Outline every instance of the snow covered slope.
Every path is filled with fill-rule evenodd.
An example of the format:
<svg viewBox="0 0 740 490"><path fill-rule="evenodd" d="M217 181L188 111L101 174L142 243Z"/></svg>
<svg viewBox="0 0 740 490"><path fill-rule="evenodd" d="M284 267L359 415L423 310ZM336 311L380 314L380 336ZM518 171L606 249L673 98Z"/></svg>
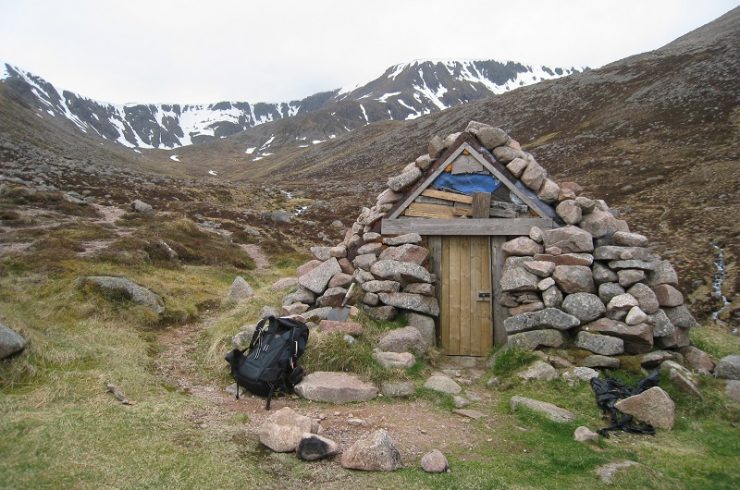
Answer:
<svg viewBox="0 0 740 490"><path fill-rule="evenodd" d="M257 103L225 101L206 105L166 104L111 104L94 100L73 92L60 89L42 78L10 64L0 62L0 82L16 97L38 112L66 119L87 135L95 135L131 148L153 148L170 149L224 138L261 124L323 109L330 109L334 127L346 132L380 120L407 120L543 80L568 75L579 70L569 69L525 66L516 62L480 61L418 61L392 66L378 78L360 86L315 94L299 101L272 103ZM330 134L296 135L297 145L317 144L337 136L333 129ZM254 157L265 156L264 148L259 148Z"/></svg>

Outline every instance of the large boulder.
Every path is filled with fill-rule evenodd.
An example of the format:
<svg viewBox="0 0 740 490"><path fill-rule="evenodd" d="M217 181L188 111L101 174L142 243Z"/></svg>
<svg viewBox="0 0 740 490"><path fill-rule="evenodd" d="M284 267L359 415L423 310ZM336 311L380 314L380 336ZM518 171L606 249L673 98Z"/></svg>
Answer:
<svg viewBox="0 0 740 490"><path fill-rule="evenodd" d="M543 231L543 237L545 248L557 247L564 252L590 252L594 250L592 235L580 228L575 226L570 225Z"/></svg>
<svg viewBox="0 0 740 490"><path fill-rule="evenodd" d="M623 231L623 223L616 219L610 212L601 210L597 208L590 213L585 215L580 222L579 225L582 229L590 233L594 238L598 238L613 234L618 231Z"/></svg>
<svg viewBox="0 0 740 490"><path fill-rule="evenodd" d="M646 248L636 247L629 247L605 245L597 247L594 251L594 258L597 260L620 261L636 260L649 261L653 261L656 259L656 255L650 250Z"/></svg>
<svg viewBox="0 0 740 490"><path fill-rule="evenodd" d="M447 376L439 374L433 375L424 383L424 388L439 392L455 395L461 393L462 389L459 384Z"/></svg>
<svg viewBox="0 0 740 490"><path fill-rule="evenodd" d="M26 347L26 340L18 333L2 324L0 324L0 359L4 359L21 351Z"/></svg>
<svg viewBox="0 0 740 490"><path fill-rule="evenodd" d="M513 292L536 291L539 280L538 276L526 270L522 267L508 267L504 269L500 282L500 286L504 292Z"/></svg>
<svg viewBox="0 0 740 490"><path fill-rule="evenodd" d="M562 304L562 309L579 319L582 322L588 322L596 319L606 312L606 307L599 297L593 294L581 292L567 295Z"/></svg>
<svg viewBox="0 0 740 490"><path fill-rule="evenodd" d="M639 394L618 401L614 404L618 410L639 420L659 428L670 430L673 426L675 421L675 404L668 394L658 386L649 389Z"/></svg>
<svg viewBox="0 0 740 490"><path fill-rule="evenodd" d="M428 347L419 330L410 326L402 328L391 330L381 336L378 342L378 346L381 350L386 351L400 353L410 351L422 356L426 351Z"/></svg>
<svg viewBox="0 0 740 490"><path fill-rule="evenodd" d="M659 301L654 291L648 286L642 283L636 283L627 292L635 298L638 302L640 309L649 315L655 314L659 309L660 306Z"/></svg>
<svg viewBox="0 0 740 490"><path fill-rule="evenodd" d="M395 192L400 192L406 189L415 183L421 176L421 170L415 166L400 174L388 179L387 186L390 189Z"/></svg>
<svg viewBox="0 0 740 490"><path fill-rule="evenodd" d="M702 373L707 374L711 373L715 369L715 364L710 355L695 346L688 346L681 349L680 353L683 355L688 366Z"/></svg>
<svg viewBox="0 0 740 490"><path fill-rule="evenodd" d="M407 244L417 244L422 242L422 237L417 233L410 233L392 237L387 237L383 238L383 244L390 246L397 246Z"/></svg>
<svg viewBox="0 0 740 490"><path fill-rule="evenodd" d="M132 202L130 206L132 211L144 214L153 214L154 210L151 205L138 199L137 199Z"/></svg>
<svg viewBox="0 0 740 490"><path fill-rule="evenodd" d="M353 335L362 335L363 331L363 326L360 324L355 322L339 321L327 320L325 319L320 321L319 326L319 331L326 332L339 333Z"/></svg>
<svg viewBox="0 0 740 490"><path fill-rule="evenodd" d="M566 200L559 203L556 208L557 215L561 217L566 224L571 225L577 225L582 218L582 210L574 200Z"/></svg>
<svg viewBox="0 0 740 490"><path fill-rule="evenodd" d="M561 346L565 343L565 336L561 331L549 329L547 330L536 330L513 334L508 336L507 345L513 347L525 350L533 350L539 347L550 347L557 348Z"/></svg>
<svg viewBox="0 0 740 490"><path fill-rule="evenodd" d="M353 469L367 471L393 471L402 467L401 456L389 434L384 430L381 429L364 436L359 439L342 453L341 466L348 469Z"/></svg>
<svg viewBox="0 0 740 490"><path fill-rule="evenodd" d="M336 274L342 272L338 262L336 258L332 257L307 273L299 277L298 281L300 285L316 294L321 294L326 288L331 278Z"/></svg>
<svg viewBox="0 0 740 490"><path fill-rule="evenodd" d="M696 327L698 324L688 309L684 304L680 306L671 308L662 308L673 325L681 329L687 329Z"/></svg>
<svg viewBox="0 0 740 490"><path fill-rule="evenodd" d="M593 276L590 268L586 266L574 266L560 265L555 268L552 276L559 288L564 292L569 294L581 292L592 293L596 292L595 286L593 280Z"/></svg>
<svg viewBox="0 0 740 490"><path fill-rule="evenodd" d="M377 396L378 389L371 384L364 382L354 375L346 373L334 372L325 372L319 371L307 375L295 388L296 393L300 396L309 400L336 403L343 403L369 400Z"/></svg>
<svg viewBox="0 0 740 490"><path fill-rule="evenodd" d="M237 276L232 283L229 289L227 299L239 303L247 300L254 296L254 291L253 289L242 276Z"/></svg>
<svg viewBox="0 0 740 490"><path fill-rule="evenodd" d="M536 361L535 363L523 370L517 373L517 376L527 381L536 380L550 380L558 378L558 373L552 365L542 361Z"/></svg>
<svg viewBox="0 0 740 490"><path fill-rule="evenodd" d="M618 355L624 353L624 341L620 338L606 335L592 334L586 331L580 331L577 336L576 347L587 350L594 353L604 355Z"/></svg>
<svg viewBox="0 0 740 490"><path fill-rule="evenodd" d="M668 284L661 284L654 287L655 294L661 307L675 307L680 306L684 303L684 299L682 293L674 287Z"/></svg>
<svg viewBox="0 0 740 490"><path fill-rule="evenodd" d="M295 291L285 296L283 300L283 306L287 306L296 303L313 304L316 298L315 294L311 291L300 286Z"/></svg>
<svg viewBox="0 0 740 490"><path fill-rule="evenodd" d="M522 256L532 256L538 253L542 253L544 247L528 237L521 236L506 242L502 245L502 249L507 255Z"/></svg>
<svg viewBox="0 0 740 490"><path fill-rule="evenodd" d="M714 373L716 377L733 380L740 380L740 355L737 354L724 357L718 362L715 368Z"/></svg>
<svg viewBox="0 0 740 490"><path fill-rule="evenodd" d="M395 260L401 262L410 262L421 266L427 259L429 252L426 248L412 244L403 244L405 245L389 247L382 252L379 257L380 260Z"/></svg>
<svg viewBox="0 0 740 490"><path fill-rule="evenodd" d="M434 316L439 316L439 305L437 299L433 297L409 293L378 293L379 300L387 305Z"/></svg>
<svg viewBox="0 0 740 490"><path fill-rule="evenodd" d="M449 467L449 463L443 453L436 449L435 449L421 457L421 466L424 471L430 473L442 473L448 471Z"/></svg>
<svg viewBox="0 0 740 490"><path fill-rule="evenodd" d="M521 407L524 407L540 414L557 423L566 423L574 420L575 416L569 411L550 403L524 397L520 396L513 396L510 400L510 405L512 410L516 410Z"/></svg>
<svg viewBox="0 0 740 490"><path fill-rule="evenodd" d="M663 261L657 261L653 270L649 272L648 282L650 286L654 287L661 284L669 284L673 286L678 286L678 280L676 272L670 262L665 260Z"/></svg>
<svg viewBox="0 0 740 490"><path fill-rule="evenodd" d="M618 337L624 341L624 348L627 353L638 354L649 352L652 348L653 344L653 339L652 328L646 323L631 325L607 318L602 318L581 327L583 332L595 333Z"/></svg>
<svg viewBox="0 0 740 490"><path fill-rule="evenodd" d="M401 285L398 281L384 280L370 280L372 281L363 282L361 286L364 291L373 293L386 292L397 292L401 289Z"/></svg>
<svg viewBox="0 0 740 490"><path fill-rule="evenodd" d="M505 131L500 128L491 126L486 124L471 120L466 128L466 131L476 136L480 143L488 149L492 150L497 147L505 145L509 138Z"/></svg>
<svg viewBox="0 0 740 490"><path fill-rule="evenodd" d="M376 350L372 356L374 360L387 369L406 369L412 367L416 360L414 355L408 352L387 352Z"/></svg>
<svg viewBox="0 0 740 490"><path fill-rule="evenodd" d="M98 276L88 276L80 279L78 283L81 287L89 287L112 299L125 299L146 307L159 315L165 311L164 302L160 296L124 277Z"/></svg>
<svg viewBox="0 0 740 490"><path fill-rule="evenodd" d="M259 430L259 436L260 442L275 452L290 452L295 451L301 439L305 433L314 433L318 432L318 424L315 420L297 413L289 407L285 407L269 415Z"/></svg>
<svg viewBox="0 0 740 490"><path fill-rule="evenodd" d="M370 271L374 276L383 279L391 279L400 282L421 282L428 283L432 282L430 273L423 267L419 265L405 262L401 262L393 260L380 260L372 264Z"/></svg>
<svg viewBox="0 0 740 490"><path fill-rule="evenodd" d="M424 315L410 312L407 315L408 326L416 328L421 334L427 345L431 347L436 346L436 328L434 318Z"/></svg>
<svg viewBox="0 0 740 490"><path fill-rule="evenodd" d="M513 334L530 330L543 329L548 329L567 330L580 325L580 321L575 317L556 308L547 308L533 312L529 312L506 318L504 321L504 327L508 334Z"/></svg>

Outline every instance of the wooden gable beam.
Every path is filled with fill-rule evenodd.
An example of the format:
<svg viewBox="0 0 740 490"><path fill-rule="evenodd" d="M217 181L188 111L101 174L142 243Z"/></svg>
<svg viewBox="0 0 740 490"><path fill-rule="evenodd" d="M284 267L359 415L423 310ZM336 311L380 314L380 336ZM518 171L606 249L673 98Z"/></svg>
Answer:
<svg viewBox="0 0 740 490"><path fill-rule="evenodd" d="M443 172L447 165L463 152L464 148L462 142L462 137L455 141L458 146L453 145L448 152L452 150L446 158L440 158L435 164L427 178L419 182L407 196L407 197L398 204L386 217L390 219L398 218L409 205Z"/></svg>
<svg viewBox="0 0 740 490"><path fill-rule="evenodd" d="M481 153L466 142L463 146L469 151L470 155L478 161L511 191L539 215L540 217L549 219L550 217L541 207L538 199L532 199L516 187L516 183L513 179L513 175L502 165L494 159L489 162Z"/></svg>

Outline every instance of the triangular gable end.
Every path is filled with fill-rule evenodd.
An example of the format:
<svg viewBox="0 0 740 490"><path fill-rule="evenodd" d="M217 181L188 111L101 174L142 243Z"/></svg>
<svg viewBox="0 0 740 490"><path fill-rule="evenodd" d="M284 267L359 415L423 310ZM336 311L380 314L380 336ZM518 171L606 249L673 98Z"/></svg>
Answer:
<svg viewBox="0 0 740 490"><path fill-rule="evenodd" d="M546 219L554 218L554 212L551 207L527 191L521 186L515 185L518 181L504 166L497 162L487 149L479 145L473 146L476 142L469 136L463 133L458 138L450 149L446 150L446 155L438 160L427 177L416 185L395 208L388 213L385 219L395 219L402 215L422 193L428 192L433 183L440 177L447 167L459 160L464 155L468 156L476 163L486 170L496 179L540 217Z"/></svg>

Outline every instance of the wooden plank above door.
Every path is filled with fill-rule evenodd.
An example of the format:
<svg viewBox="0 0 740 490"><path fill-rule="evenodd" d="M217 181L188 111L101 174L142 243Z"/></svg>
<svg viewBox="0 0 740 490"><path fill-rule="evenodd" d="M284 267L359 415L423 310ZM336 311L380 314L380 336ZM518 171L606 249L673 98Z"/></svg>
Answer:
<svg viewBox="0 0 740 490"><path fill-rule="evenodd" d="M476 219L434 218L430 219L422 218L399 218L395 219L381 219L381 233L386 234L402 234L415 232L421 235L466 235L489 236L516 236L528 235L531 228L536 226L542 229L550 229L556 226L552 219L542 218L502 218Z"/></svg>

